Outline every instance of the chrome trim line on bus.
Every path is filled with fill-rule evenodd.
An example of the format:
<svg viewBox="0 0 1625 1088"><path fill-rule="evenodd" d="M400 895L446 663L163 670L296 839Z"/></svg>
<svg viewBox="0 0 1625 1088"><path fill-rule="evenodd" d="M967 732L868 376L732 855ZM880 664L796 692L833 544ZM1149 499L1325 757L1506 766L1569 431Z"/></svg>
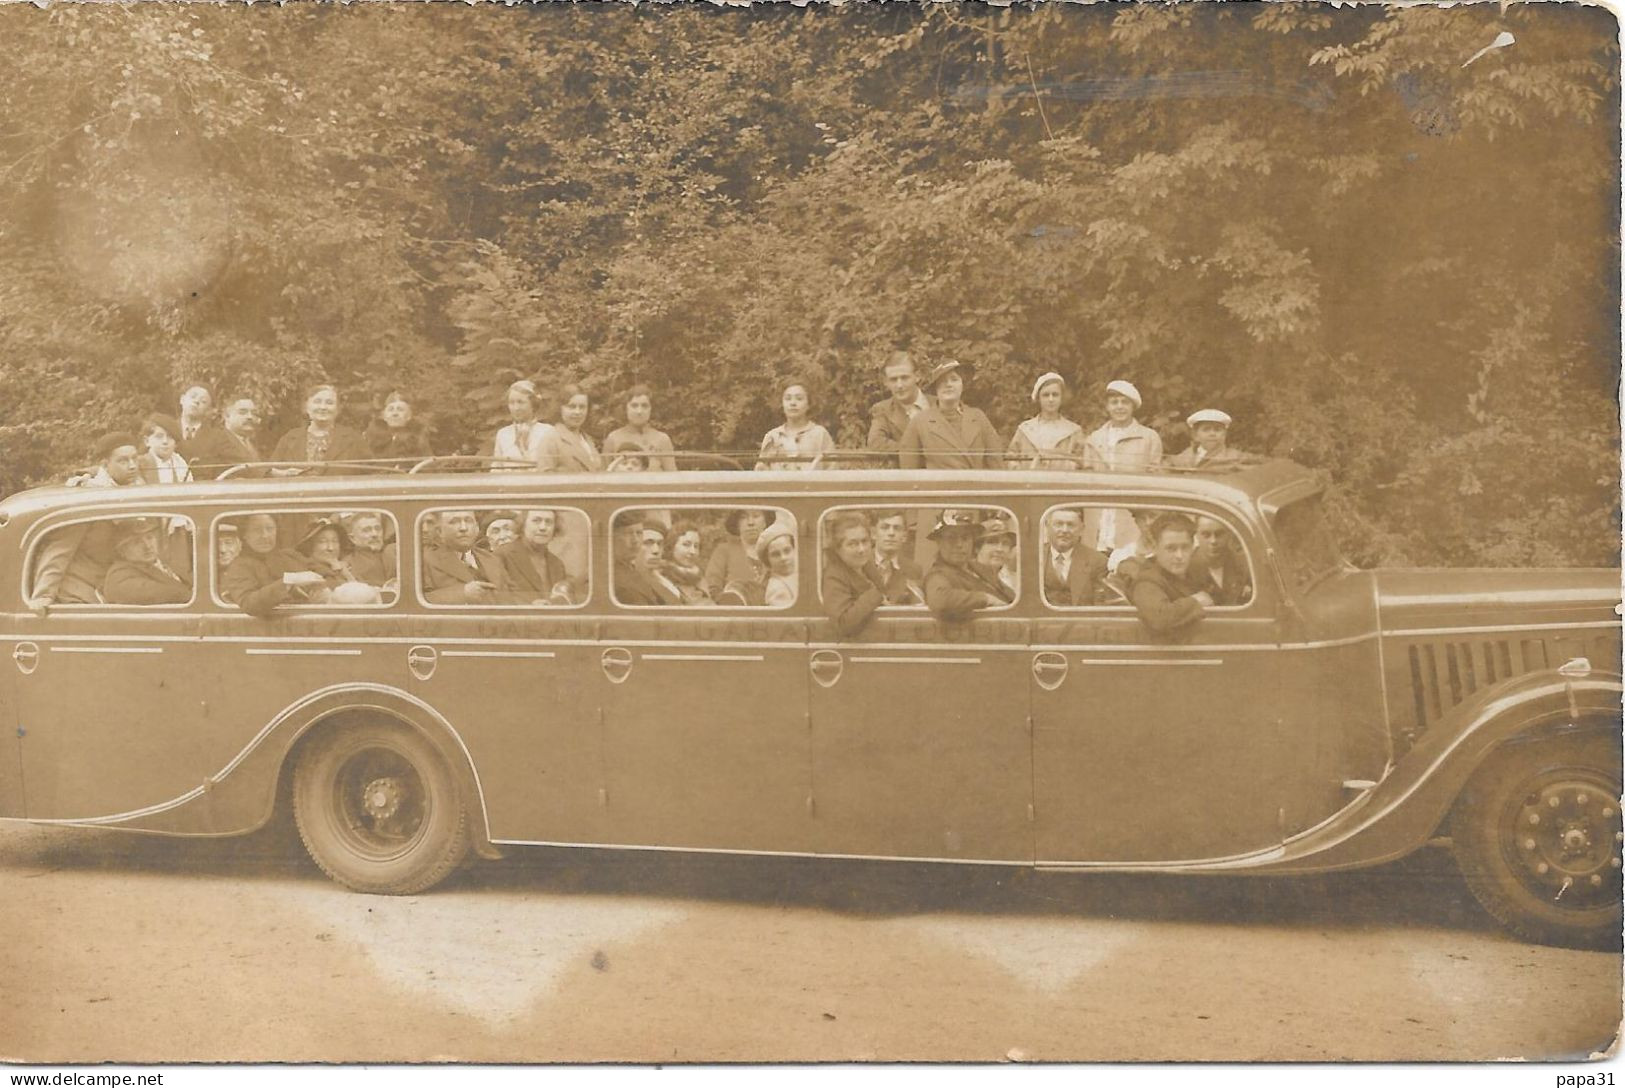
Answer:
<svg viewBox="0 0 1625 1088"><path fill-rule="evenodd" d="M644 653L640 655L642 660L695 661L723 661L746 662L760 662L765 660L765 655L733 654L696 654L674 653Z"/></svg>
<svg viewBox="0 0 1625 1088"><path fill-rule="evenodd" d="M1616 620L1602 620L1511 625L1505 624L1490 624L1475 626L1403 629L1386 632L1387 637L1428 637L1458 634L1495 634L1517 631L1534 631L1568 629L1619 628L1621 624Z"/></svg>
<svg viewBox="0 0 1625 1088"><path fill-rule="evenodd" d="M44 818L26 819L28 823L58 825L80 825L97 826L110 824L149 815L153 815L179 807L205 793L205 786L198 786L173 799L143 808L109 816L74 818Z"/></svg>
<svg viewBox="0 0 1625 1088"><path fill-rule="evenodd" d="M246 648L244 652L248 655L271 656L357 656L364 652L360 649L335 648L331 649L305 648Z"/></svg>
<svg viewBox="0 0 1625 1088"><path fill-rule="evenodd" d="M1375 628L1377 637L1377 668L1384 725L1385 757L1384 779L1394 763L1394 746L1392 717L1389 696L1389 688L1386 675L1387 662L1382 617L1382 596L1377 578L1368 579L1372 589Z"/></svg>
<svg viewBox="0 0 1625 1088"><path fill-rule="evenodd" d="M862 656L854 655L849 659L855 663L900 664L928 664L973 665L981 663L981 659L977 657L881 656Z"/></svg>
<svg viewBox="0 0 1625 1088"><path fill-rule="evenodd" d="M1120 665L1133 666L1167 665L1184 666L1214 666L1223 664L1223 658L1177 659L1159 658L1155 659L1096 658L1077 658L1077 663L1081 665L1112 666Z"/></svg>
<svg viewBox="0 0 1625 1088"><path fill-rule="evenodd" d="M124 654L161 654L165 651L160 647L87 647L51 646L51 652L96 654L97 653Z"/></svg>
<svg viewBox="0 0 1625 1088"><path fill-rule="evenodd" d="M536 659L551 659L556 657L556 653L549 651L512 651L452 650L440 651L440 656L449 657L476 658L513 658Z"/></svg>
<svg viewBox="0 0 1625 1088"><path fill-rule="evenodd" d="M1524 604L1539 605L1565 602L1618 605L1622 601L1619 591L1584 587L1565 589L1529 589L1465 594L1452 592L1444 601L1452 606ZM1438 596L1427 594L1387 594L1379 592L1379 596L1389 604L1398 607L1439 605L1441 601Z"/></svg>

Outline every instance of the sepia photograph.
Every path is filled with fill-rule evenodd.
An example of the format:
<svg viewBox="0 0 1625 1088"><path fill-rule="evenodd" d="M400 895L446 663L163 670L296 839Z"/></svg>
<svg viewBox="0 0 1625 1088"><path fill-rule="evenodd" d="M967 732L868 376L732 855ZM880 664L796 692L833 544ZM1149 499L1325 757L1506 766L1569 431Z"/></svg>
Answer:
<svg viewBox="0 0 1625 1088"><path fill-rule="evenodd" d="M140 3L0 3L0 1021L0 1060L14 1067L215 1063L1569 1063L1580 1073L1613 1056L1622 1019L1621 137L1619 16L1593 3L699 3Z"/></svg>

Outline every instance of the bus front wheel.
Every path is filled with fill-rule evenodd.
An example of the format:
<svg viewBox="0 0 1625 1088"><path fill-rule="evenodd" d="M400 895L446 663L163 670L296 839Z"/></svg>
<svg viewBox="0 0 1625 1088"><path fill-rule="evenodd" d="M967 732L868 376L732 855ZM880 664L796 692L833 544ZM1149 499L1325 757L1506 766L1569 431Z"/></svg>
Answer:
<svg viewBox="0 0 1625 1088"><path fill-rule="evenodd" d="M300 755L294 774L293 806L299 833L310 856L330 878L356 891L378 894L413 894L435 885L460 864L470 849L469 819L453 772L429 739L405 724L372 721L339 725L312 739Z"/></svg>

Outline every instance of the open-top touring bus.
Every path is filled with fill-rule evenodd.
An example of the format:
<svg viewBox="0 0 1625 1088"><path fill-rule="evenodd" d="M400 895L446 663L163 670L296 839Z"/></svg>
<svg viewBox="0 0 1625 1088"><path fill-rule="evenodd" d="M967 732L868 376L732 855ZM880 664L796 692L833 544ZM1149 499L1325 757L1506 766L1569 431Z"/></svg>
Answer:
<svg viewBox="0 0 1625 1088"><path fill-rule="evenodd" d="M1278 460L1216 473L812 471L553 474L424 472L27 491L0 503L0 648L14 664L0 672L7 742L0 754L0 818L182 835L243 835L270 820L284 781L308 853L332 878L363 892L426 890L466 858L529 844L923 860L1101 871L1302 873L1376 865L1447 837L1476 896L1506 925L1526 938L1589 946L1618 939L1621 901L1619 571L1352 570L1327 531L1314 474ZM1092 527L1102 517L1181 512L1223 533L1236 593L1175 634L1155 633L1115 591L1076 603L1041 573L1057 510ZM950 511L1004 526L1009 600L955 619L939 618L916 599L884 604L848 635L827 616L821 593L833 518L901 525L911 563L929 566L928 529ZM39 577L80 549L154 563L185 588L150 599L124 588L31 610ZM693 525L710 588L650 596L625 589L648 540ZM256 585L240 556L321 546L389 572L371 592L312 591L311 578L269 564ZM747 523L774 537L776 592L753 595L728 581ZM497 579L469 530L503 519L529 549L533 576Z"/></svg>

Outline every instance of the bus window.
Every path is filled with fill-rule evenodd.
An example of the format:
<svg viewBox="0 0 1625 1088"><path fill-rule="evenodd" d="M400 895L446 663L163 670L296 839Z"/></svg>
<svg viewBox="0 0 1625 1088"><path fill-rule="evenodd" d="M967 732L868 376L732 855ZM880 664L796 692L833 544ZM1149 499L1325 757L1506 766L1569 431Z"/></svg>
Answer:
<svg viewBox="0 0 1625 1088"><path fill-rule="evenodd" d="M187 605L193 600L193 522L187 517L162 513L140 513L83 520L51 530L37 545L26 584L30 601L47 606L96 606L145 607Z"/></svg>
<svg viewBox="0 0 1625 1088"><path fill-rule="evenodd" d="M962 507L946 509L932 505L872 505L831 507L820 520L820 580L830 564L842 561L836 551L840 542L834 538L836 530L851 532L851 519L845 515L856 515L867 528L871 558L888 585L884 610L925 609L924 577L936 560L937 547L931 536L941 525L965 525L976 529L971 570L990 581L991 591L1013 602L1019 598L1019 523L1010 510L1002 507Z"/></svg>
<svg viewBox="0 0 1625 1088"><path fill-rule="evenodd" d="M504 608L579 607L585 604L590 590L590 519L579 509L542 506L518 507L444 507L424 512L418 519L420 593L426 605Z"/></svg>
<svg viewBox="0 0 1625 1088"><path fill-rule="evenodd" d="M1039 536L1039 559L1044 602L1053 609L1104 607L1128 608L1133 582L1153 565L1163 566L1190 593L1206 592L1218 608L1246 606L1253 598L1252 569L1241 541L1224 521L1195 512L1159 507L1112 509L1108 512L1131 523L1116 536L1124 542L1107 554L1089 545L1098 537L1104 506L1055 506L1046 511ZM1168 525L1184 530L1187 540L1181 556L1158 564L1151 527L1166 515L1176 519Z"/></svg>
<svg viewBox="0 0 1625 1088"><path fill-rule="evenodd" d="M397 526L393 515L379 509L350 509L327 511L258 510L227 513L214 520L210 553L214 563L216 594L220 603L263 617L275 611L306 606L386 607L396 602L399 587Z"/></svg>
<svg viewBox="0 0 1625 1088"><path fill-rule="evenodd" d="M628 508L615 513L611 542L613 562L612 595L617 604L634 607L744 607L782 609L793 605L799 594L800 569L799 536L795 519L787 509L758 507L701 507L678 509Z"/></svg>

